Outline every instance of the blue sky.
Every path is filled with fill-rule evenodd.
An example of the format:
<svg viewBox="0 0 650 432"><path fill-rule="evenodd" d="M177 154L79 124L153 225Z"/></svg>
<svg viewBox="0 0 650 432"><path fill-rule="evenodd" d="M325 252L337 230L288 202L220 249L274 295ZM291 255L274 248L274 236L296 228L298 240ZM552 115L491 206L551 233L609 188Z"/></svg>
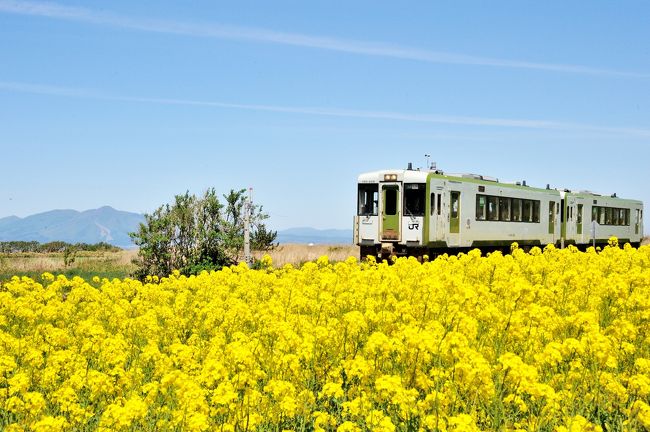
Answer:
<svg viewBox="0 0 650 432"><path fill-rule="evenodd" d="M271 227L350 228L355 208L356 176L363 171L405 167L409 160L422 167L428 153L444 171L481 173L505 180L526 180L530 185L589 190L650 201L650 26L648 1L594 2L534 1L470 2L339 2L89 1L29 2L0 0L0 143L3 177L0 186L0 216L23 216L56 208L90 209L105 205L136 212L149 212L186 190L199 193L212 186L220 190L254 187L254 198L269 212Z"/></svg>

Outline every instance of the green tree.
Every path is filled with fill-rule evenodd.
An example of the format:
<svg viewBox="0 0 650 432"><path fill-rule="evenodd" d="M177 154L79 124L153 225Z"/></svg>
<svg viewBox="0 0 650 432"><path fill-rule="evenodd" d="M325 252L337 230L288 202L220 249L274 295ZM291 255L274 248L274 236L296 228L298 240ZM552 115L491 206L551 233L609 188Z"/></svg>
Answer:
<svg viewBox="0 0 650 432"><path fill-rule="evenodd" d="M176 195L172 204L165 204L150 214L145 214L145 222L140 224L138 231L129 234L140 251L134 262L137 266L134 276L143 280L147 275L167 276L175 269L186 275L196 274L203 270L217 269L240 261L243 257L244 233L245 189L230 192L223 196L225 203L221 203L214 188L210 188L200 198L188 192L182 195ZM251 248L257 250L268 250L273 248L277 233L266 229L264 222L268 217L262 210L262 206L252 206L251 211Z"/></svg>

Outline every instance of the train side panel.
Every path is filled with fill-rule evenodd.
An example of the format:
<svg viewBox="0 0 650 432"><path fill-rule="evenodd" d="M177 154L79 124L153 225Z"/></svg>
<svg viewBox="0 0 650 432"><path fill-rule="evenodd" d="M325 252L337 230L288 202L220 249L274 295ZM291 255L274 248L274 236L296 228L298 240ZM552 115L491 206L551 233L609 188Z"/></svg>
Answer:
<svg viewBox="0 0 650 432"><path fill-rule="evenodd" d="M561 223L566 227L563 231L563 238L566 244L586 245L594 243L599 244L605 244L611 236L615 236L622 242L629 242L635 244L639 244L643 236L642 216L643 206L642 202L635 200L622 199L614 196L610 197L583 193L566 193L563 200L564 208Z"/></svg>
<svg viewBox="0 0 650 432"><path fill-rule="evenodd" d="M498 183L472 182L462 179L432 178L429 183L431 205L427 217L429 247L437 247L462 248L488 246L508 246L512 243L543 245L556 242L560 235L559 211L560 195L556 190L542 190L523 187L517 188Z"/></svg>

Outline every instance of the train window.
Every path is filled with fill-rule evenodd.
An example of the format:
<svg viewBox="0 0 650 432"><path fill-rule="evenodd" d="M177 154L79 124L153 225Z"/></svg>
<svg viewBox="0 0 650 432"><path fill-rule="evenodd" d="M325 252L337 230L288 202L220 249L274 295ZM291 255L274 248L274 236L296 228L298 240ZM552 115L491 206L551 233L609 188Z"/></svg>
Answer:
<svg viewBox="0 0 650 432"><path fill-rule="evenodd" d="M477 195L476 198L476 220L486 220L486 216L487 198L485 195Z"/></svg>
<svg viewBox="0 0 650 432"><path fill-rule="evenodd" d="M375 184L359 184L358 189L358 216L369 216L374 215L375 217L378 213L378 184L374 183Z"/></svg>
<svg viewBox="0 0 650 432"><path fill-rule="evenodd" d="M435 193L431 193L430 196L430 215L434 215L435 209Z"/></svg>
<svg viewBox="0 0 650 432"><path fill-rule="evenodd" d="M602 207L598 207L598 220L599 224L604 225L605 223L606 218L605 215L605 209Z"/></svg>
<svg viewBox="0 0 650 432"><path fill-rule="evenodd" d="M526 222L532 222L533 220L532 216L533 210L533 202L530 200L524 200L523 203L523 221Z"/></svg>
<svg viewBox="0 0 650 432"><path fill-rule="evenodd" d="M425 184L415 183L406 183L404 186L404 216L424 216L425 212L425 205L426 189Z"/></svg>
<svg viewBox="0 0 650 432"><path fill-rule="evenodd" d="M385 200L384 208L386 215L397 215L397 196L398 190L395 188L384 188Z"/></svg>
<svg viewBox="0 0 650 432"><path fill-rule="evenodd" d="M561 205L560 218L561 222L565 222L565 201L563 198L561 201ZM568 220L568 216L567 214L567 218Z"/></svg>
<svg viewBox="0 0 650 432"><path fill-rule="evenodd" d="M476 199L476 220L500 221L509 222L530 222L539 223L540 207L540 201L534 200L527 200L516 198L481 195L477 194Z"/></svg>
<svg viewBox="0 0 650 432"><path fill-rule="evenodd" d="M453 218L458 218L459 210L459 192L453 191L450 194L450 218L455 219Z"/></svg>
<svg viewBox="0 0 650 432"><path fill-rule="evenodd" d="M578 204L577 209L577 213L576 217L577 221L577 224L582 224L583 214L583 204Z"/></svg>
<svg viewBox="0 0 650 432"><path fill-rule="evenodd" d="M625 209L625 224L626 226L630 226L630 209Z"/></svg>
<svg viewBox="0 0 650 432"><path fill-rule="evenodd" d="M502 221L510 221L511 219L511 198L501 197L499 199L499 220Z"/></svg>
<svg viewBox="0 0 650 432"><path fill-rule="evenodd" d="M438 194L437 197L437 215L441 215L441 194Z"/></svg>
<svg viewBox="0 0 650 432"><path fill-rule="evenodd" d="M512 221L516 221L518 222L522 221L522 200L520 199L512 199Z"/></svg>
<svg viewBox="0 0 650 432"><path fill-rule="evenodd" d="M597 221L598 219L598 208L595 206L593 206L592 209L592 216L591 221Z"/></svg>
<svg viewBox="0 0 650 432"><path fill-rule="evenodd" d="M497 221L499 220L498 197L492 196L488 196L487 199L487 219L491 221Z"/></svg>
<svg viewBox="0 0 650 432"><path fill-rule="evenodd" d="M612 225L612 209L608 207L606 207L605 210L605 218L604 218L606 226L607 225Z"/></svg>

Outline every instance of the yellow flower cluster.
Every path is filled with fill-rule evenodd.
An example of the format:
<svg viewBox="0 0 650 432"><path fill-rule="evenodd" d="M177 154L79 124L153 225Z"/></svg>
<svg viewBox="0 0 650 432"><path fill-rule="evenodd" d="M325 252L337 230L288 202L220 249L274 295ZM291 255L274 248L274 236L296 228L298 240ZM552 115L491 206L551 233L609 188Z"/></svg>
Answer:
<svg viewBox="0 0 650 432"><path fill-rule="evenodd" d="M332 263L325 257L301 267L273 268L267 257L262 270L249 270L244 264L186 278L176 272L169 277L147 281L67 278L46 273L40 281L16 277L0 286L0 429L8 431L108 431L129 430L246 431L250 430L379 431L433 430L438 431L520 430L575 431L640 430L650 428L650 247L618 248L615 242L601 251L534 247L528 254L514 246L511 254L493 253L483 257L479 250L422 263L401 257L392 264L355 261Z"/></svg>

